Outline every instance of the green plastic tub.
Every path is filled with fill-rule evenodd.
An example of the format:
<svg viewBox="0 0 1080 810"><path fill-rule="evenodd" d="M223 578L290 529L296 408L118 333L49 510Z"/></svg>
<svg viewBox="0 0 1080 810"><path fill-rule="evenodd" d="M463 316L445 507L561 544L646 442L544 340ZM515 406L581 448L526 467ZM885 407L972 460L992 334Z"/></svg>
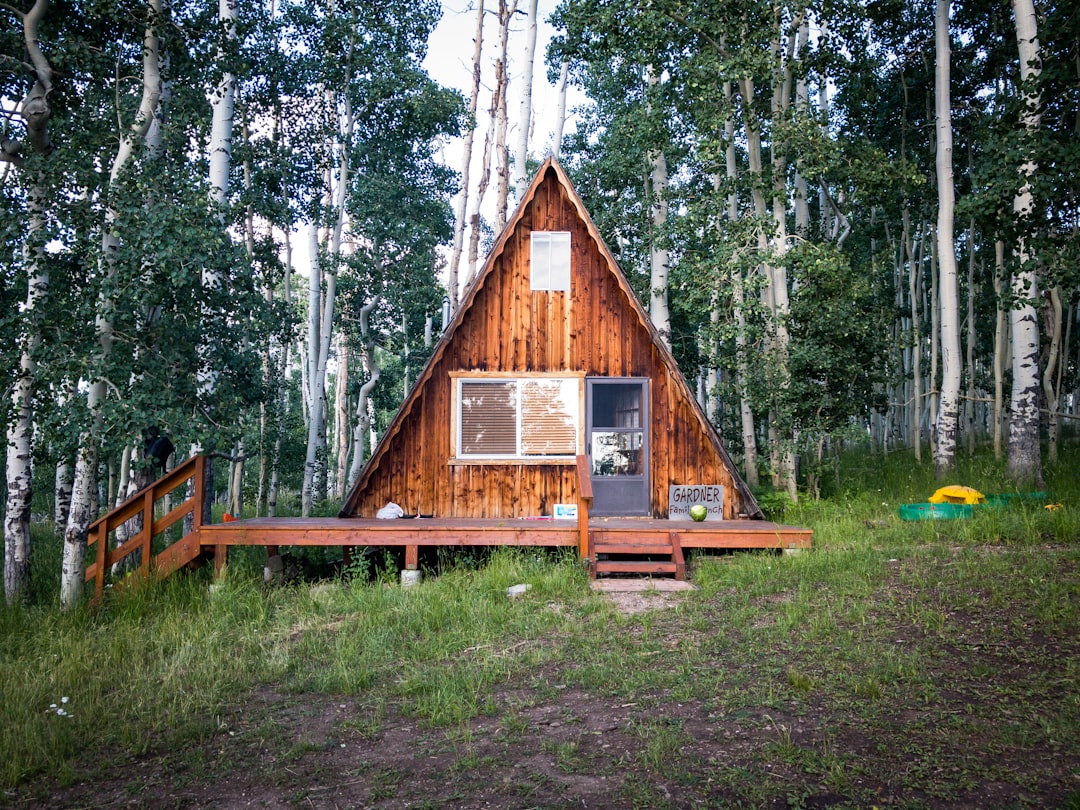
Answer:
<svg viewBox="0 0 1080 810"><path fill-rule="evenodd" d="M987 505L997 507L1016 505L1025 503L1031 505L1044 503L1047 499L1047 494L1044 492L1029 492L1025 493L996 494L987 496Z"/></svg>
<svg viewBox="0 0 1080 810"><path fill-rule="evenodd" d="M907 521L968 518L972 516L975 506L966 504L934 503L901 504L899 508L899 515L901 519Z"/></svg>

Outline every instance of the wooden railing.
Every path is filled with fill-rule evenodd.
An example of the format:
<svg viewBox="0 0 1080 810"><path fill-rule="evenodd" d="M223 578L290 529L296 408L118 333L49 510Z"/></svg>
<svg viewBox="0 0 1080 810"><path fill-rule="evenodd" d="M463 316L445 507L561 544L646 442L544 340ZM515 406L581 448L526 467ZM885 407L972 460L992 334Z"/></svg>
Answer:
<svg viewBox="0 0 1080 810"><path fill-rule="evenodd" d="M577 455L576 461L578 492L578 527L579 559L584 560L590 560L591 554L589 532L589 512L593 502L593 490L588 459L586 455Z"/></svg>
<svg viewBox="0 0 1080 810"><path fill-rule="evenodd" d="M152 567L162 574L168 574L198 557L200 551L199 532L203 522L204 485L207 460L204 456L195 456L180 465L89 526L87 541L88 551L94 546L95 561L86 569L85 581L94 580L94 598L99 601L104 591L107 570L130 555L141 550L140 571L149 576ZM185 519L189 514L192 518L192 531L169 545L156 556L152 555L153 538ZM155 503L192 480L191 493L178 505L159 518L155 519ZM142 518L140 531L115 548L109 548L111 533L138 516Z"/></svg>

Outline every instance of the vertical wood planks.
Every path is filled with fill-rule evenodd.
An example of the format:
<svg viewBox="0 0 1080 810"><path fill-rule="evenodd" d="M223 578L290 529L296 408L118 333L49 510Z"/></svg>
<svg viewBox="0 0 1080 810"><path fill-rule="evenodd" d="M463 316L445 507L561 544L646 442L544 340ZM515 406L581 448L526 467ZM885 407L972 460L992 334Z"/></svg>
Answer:
<svg viewBox="0 0 1080 810"><path fill-rule="evenodd" d="M413 405L382 450L382 458L373 459L349 505L353 515L370 517L387 500L404 499L403 508L437 516L513 518L550 512L554 503L581 500L580 485L574 466L530 463L465 464L452 460L450 435L454 425L451 372L468 371L551 373L577 371L589 376L637 376L650 378L650 512L659 518L666 514L669 483L720 483L726 487L725 515L736 516L740 493L712 434L705 431L679 371L668 368L668 355L654 344L654 331L642 321L640 305L586 218L581 216L572 190L555 167L547 167L509 231L501 237L477 287L468 293L450 340L441 346L418 382ZM534 230L571 232L571 291L532 291L530 281L530 233Z"/></svg>

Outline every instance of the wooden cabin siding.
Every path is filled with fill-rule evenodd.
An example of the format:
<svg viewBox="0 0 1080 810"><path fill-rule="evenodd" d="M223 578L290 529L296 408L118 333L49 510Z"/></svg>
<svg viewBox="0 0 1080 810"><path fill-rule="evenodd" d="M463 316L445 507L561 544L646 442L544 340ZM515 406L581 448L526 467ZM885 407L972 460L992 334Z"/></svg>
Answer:
<svg viewBox="0 0 1080 810"><path fill-rule="evenodd" d="M669 485L691 483L722 484L725 488L724 517L733 519L748 511L725 456L703 422L684 379L672 375L668 361L656 345L656 334L603 246L594 237L592 224L570 197L554 168L549 167L479 278L477 287L467 292L461 311L417 382L416 387L343 507L341 514L368 518L389 501L397 502L407 513L459 518L512 518L551 513L554 503L577 503L577 482L574 463L461 462L453 459L451 434L454 424L451 372L578 373L600 377L650 377L650 513L657 518L667 515ZM535 230L571 232L571 292L533 292L529 286L530 233Z"/></svg>

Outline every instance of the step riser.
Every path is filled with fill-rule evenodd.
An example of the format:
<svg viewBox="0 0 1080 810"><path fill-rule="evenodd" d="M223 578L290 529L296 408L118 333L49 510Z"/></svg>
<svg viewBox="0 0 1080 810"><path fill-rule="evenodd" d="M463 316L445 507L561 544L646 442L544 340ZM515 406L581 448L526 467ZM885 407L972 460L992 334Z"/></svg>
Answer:
<svg viewBox="0 0 1080 810"><path fill-rule="evenodd" d="M595 572L600 573L632 573L645 574L649 573L656 574L662 573L669 574L677 574L677 565L673 562L639 562L635 561L617 562L595 562Z"/></svg>
<svg viewBox="0 0 1080 810"><path fill-rule="evenodd" d="M656 555L672 556L673 550L670 545L645 545L602 543L594 545L593 550L595 554L613 554Z"/></svg>

